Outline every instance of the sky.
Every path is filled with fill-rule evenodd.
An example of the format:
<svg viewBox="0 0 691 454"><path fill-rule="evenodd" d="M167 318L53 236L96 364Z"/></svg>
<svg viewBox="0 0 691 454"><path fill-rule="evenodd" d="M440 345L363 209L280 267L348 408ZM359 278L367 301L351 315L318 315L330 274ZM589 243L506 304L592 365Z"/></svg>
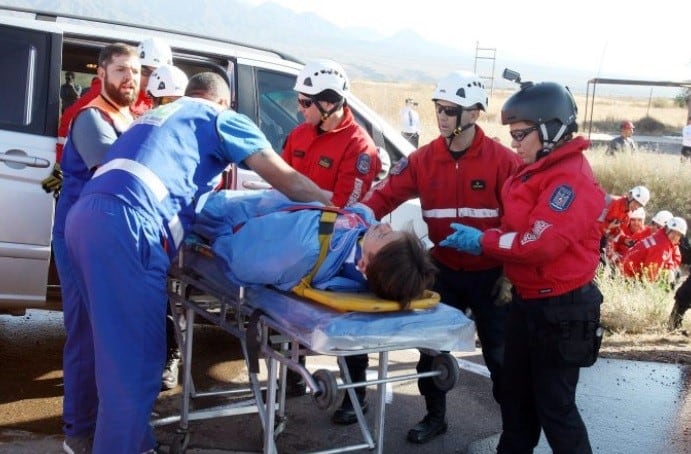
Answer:
<svg viewBox="0 0 691 454"><path fill-rule="evenodd" d="M509 58L516 58L540 65L557 65L589 71L596 77L674 81L691 80L691 39L688 32L687 21L691 9L684 1L660 0L647 3L605 0L564 1L560 0L530 0L522 2L499 0L472 2L457 0L422 0L406 6L402 3L377 0L244 0L253 5L271 2L299 12L313 12L343 27L367 27L388 35L407 28L432 41L475 53L477 47L496 50L496 54ZM480 55L491 55L491 51L483 51Z"/></svg>

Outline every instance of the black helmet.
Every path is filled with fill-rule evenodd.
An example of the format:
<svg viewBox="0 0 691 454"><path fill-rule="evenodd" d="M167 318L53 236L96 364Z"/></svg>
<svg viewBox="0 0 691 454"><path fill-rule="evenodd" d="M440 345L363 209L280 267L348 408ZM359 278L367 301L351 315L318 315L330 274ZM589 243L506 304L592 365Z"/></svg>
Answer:
<svg viewBox="0 0 691 454"><path fill-rule="evenodd" d="M551 150L558 141L566 135L577 131L577 107L574 99L568 88L554 82L544 82L538 83L526 82L521 84L521 89L510 97L503 105L501 113L502 124L506 125L520 121L535 123L539 128L539 132L546 151Z"/></svg>

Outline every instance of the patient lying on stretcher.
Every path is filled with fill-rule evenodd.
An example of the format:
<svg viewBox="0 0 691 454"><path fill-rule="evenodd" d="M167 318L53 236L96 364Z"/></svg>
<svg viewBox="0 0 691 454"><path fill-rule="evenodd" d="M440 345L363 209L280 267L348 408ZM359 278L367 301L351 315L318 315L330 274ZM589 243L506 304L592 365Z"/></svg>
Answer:
<svg viewBox="0 0 691 454"><path fill-rule="evenodd" d="M311 286L318 289L350 292L370 291L380 298L399 302L404 305L421 296L431 283L436 271L423 244L413 232L395 231L387 224L379 223L365 206L358 205L339 210L328 243L327 253L319 265L320 248L319 231L324 205L317 203L294 203L275 190L255 191L224 191L211 193L197 216L194 232L208 240L227 277L240 285L265 284L287 291L294 287L318 265L311 281Z"/></svg>

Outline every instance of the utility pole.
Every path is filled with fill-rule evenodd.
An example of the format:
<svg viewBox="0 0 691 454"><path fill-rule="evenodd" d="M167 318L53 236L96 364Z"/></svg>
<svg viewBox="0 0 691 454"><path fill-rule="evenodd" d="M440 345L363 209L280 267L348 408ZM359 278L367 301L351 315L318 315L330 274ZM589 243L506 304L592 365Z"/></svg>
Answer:
<svg viewBox="0 0 691 454"><path fill-rule="evenodd" d="M474 66L474 72L482 79L486 81L486 84L489 88L490 98L493 94L494 76L496 57L496 48L481 48L478 41L476 42L476 46ZM491 62L489 71L482 71L478 70L478 60L490 60ZM483 69L487 69L487 65L483 65Z"/></svg>

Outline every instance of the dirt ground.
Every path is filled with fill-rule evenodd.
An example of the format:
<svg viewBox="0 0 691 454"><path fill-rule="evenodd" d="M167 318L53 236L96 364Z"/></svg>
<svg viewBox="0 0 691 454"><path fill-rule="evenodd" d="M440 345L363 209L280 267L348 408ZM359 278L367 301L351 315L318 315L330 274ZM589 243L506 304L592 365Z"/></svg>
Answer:
<svg viewBox="0 0 691 454"><path fill-rule="evenodd" d="M688 332L681 331L672 333L658 334L606 334L599 355L604 358L626 359L631 360L667 363L685 365L691 365L691 337Z"/></svg>

